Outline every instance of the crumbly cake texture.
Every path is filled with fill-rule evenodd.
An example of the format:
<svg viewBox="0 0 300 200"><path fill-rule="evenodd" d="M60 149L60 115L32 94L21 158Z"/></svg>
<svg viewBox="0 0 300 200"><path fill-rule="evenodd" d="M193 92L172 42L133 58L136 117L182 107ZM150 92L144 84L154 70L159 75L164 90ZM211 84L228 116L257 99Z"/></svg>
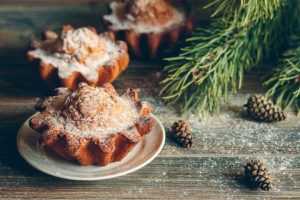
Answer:
<svg viewBox="0 0 300 200"><path fill-rule="evenodd" d="M50 76L56 72L62 83L70 81L70 79L75 79L80 77L82 81L87 80L85 81L94 85L100 85L100 83L109 82L115 79L118 74L127 68L129 60L127 49L127 45L121 41L115 41L114 37L109 33L98 34L94 28L88 27L84 27L76 29L69 25L63 27L60 35L49 31L45 35L46 39L40 42L36 41L33 44L34 50L29 51L28 55L31 60L37 59L40 60L41 64L40 68L42 79L48 80ZM68 84L61 84L64 86L68 86Z"/></svg>
<svg viewBox="0 0 300 200"><path fill-rule="evenodd" d="M93 164L100 165L104 165L121 159L126 156L132 147L141 140L144 135L150 132L154 122L150 115L151 109L148 104L139 100L136 90L130 89L123 95L119 96L111 84L106 84L101 87L96 87L90 86L85 83L80 83L77 90L73 91L66 89L60 89L56 96L46 98L43 102L39 103L38 109L42 111L30 120L30 126L34 129L41 133L40 143L48 149L69 160L75 160L84 165L89 165Z"/></svg>
<svg viewBox="0 0 300 200"><path fill-rule="evenodd" d="M138 33L159 33L180 26L184 23L185 19L185 15L174 7L166 0L127 0L120 2L113 2L109 5L112 11L112 14L103 16L105 20L111 23L111 30L134 30Z"/></svg>

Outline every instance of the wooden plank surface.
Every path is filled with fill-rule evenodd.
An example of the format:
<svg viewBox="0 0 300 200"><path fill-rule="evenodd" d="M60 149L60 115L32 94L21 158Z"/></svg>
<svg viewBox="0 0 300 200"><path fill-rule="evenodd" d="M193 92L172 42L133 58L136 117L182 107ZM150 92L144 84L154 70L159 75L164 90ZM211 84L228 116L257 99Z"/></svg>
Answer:
<svg viewBox="0 0 300 200"><path fill-rule="evenodd" d="M274 199L300 199L300 125L299 118L289 112L287 121L272 124L258 123L249 120L242 111L242 106L249 95L263 92L261 85L261 78L264 74L264 70L251 72L246 79L244 88L224 105L221 113L205 119L195 115L180 116L173 107L166 106L159 97L159 82L161 75L161 63L150 63L132 62L128 71L121 76L114 84L121 91L128 87L138 87L142 89L142 98L152 103L155 108L155 113L161 120L167 129L174 120L182 118L189 120L192 125L194 136L194 144L192 149L188 150L180 148L169 137L161 154L149 165L135 173L119 178L105 181L85 182L63 180L46 175L30 167L19 155L16 148L16 134L23 121L35 112L34 107L36 98L50 93L38 78L36 67L28 63L24 56L31 39L37 36L44 28L51 28L56 29L63 24L70 23L77 26L92 25L102 31L100 20L101 16L106 10L104 5L106 1L83 0L69 1L45 0L41 1L33 0L5 0L0 2L0 123L0 199L194 199L235 200ZM249 158L259 158L265 161L274 179L274 189L269 192L264 192L250 189L241 177L241 167ZM207 19L208 13L197 10L201 22ZM194 0L194 3L202 4L206 1Z"/></svg>
<svg viewBox="0 0 300 200"><path fill-rule="evenodd" d="M34 104L36 97L45 94L45 87L39 85L40 81L32 72L18 68L14 69L4 68L1 72L1 85L10 87L0 91L0 145L0 199L7 199L109 199L162 199L177 199L181 198L190 199L296 199L300 199L300 168L299 145L300 135L298 118L289 113L289 120L281 123L271 124L257 123L244 118L240 109L243 102L249 95L258 91L254 88L250 89L244 88L240 94L232 98L231 105L224 107L224 112L205 120L194 116L187 116L191 123L194 130L194 147L190 150L182 149L169 139L160 156L149 165L137 172L127 176L111 180L88 183L75 181L67 181L51 177L34 170L21 159L17 152L15 144L16 133L22 122L34 112ZM165 106L158 98L157 79L160 72L154 69L138 68L143 64L137 63L132 65L130 70L121 77L115 84L121 92L125 87L141 87L143 98L156 106L155 112L167 127L176 119L181 118L173 109ZM242 163L251 158L259 158L265 161L269 167L274 178L275 188L270 192L263 192L249 189L240 176ZM247 82L251 82L250 86L257 85L257 75L247 76Z"/></svg>

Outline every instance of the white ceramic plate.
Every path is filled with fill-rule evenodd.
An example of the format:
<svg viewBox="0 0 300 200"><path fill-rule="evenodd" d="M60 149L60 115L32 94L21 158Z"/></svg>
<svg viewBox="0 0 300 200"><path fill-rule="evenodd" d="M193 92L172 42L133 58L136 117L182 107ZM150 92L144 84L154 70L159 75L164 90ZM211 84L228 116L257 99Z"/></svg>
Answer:
<svg viewBox="0 0 300 200"><path fill-rule="evenodd" d="M80 166L79 164L67 161L47 152L37 144L39 134L29 127L28 123L30 118L25 122L19 130L17 137L17 146L20 154L27 162L35 168L47 174L66 179L75 180L84 180L88 181L93 180L100 180L109 179L125 175L135 171L150 163L161 151L165 142L165 132L162 124L153 114L152 116L155 120L155 124L151 132L144 137L130 152L125 158L118 162L115 162L103 167L95 166Z"/></svg>

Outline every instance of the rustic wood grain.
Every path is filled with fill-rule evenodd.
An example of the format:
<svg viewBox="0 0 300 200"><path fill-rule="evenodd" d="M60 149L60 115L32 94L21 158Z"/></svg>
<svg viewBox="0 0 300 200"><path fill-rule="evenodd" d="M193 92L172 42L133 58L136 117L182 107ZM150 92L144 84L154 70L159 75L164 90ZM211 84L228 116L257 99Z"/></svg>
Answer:
<svg viewBox="0 0 300 200"><path fill-rule="evenodd" d="M162 199L176 199L180 198L193 199L205 198L210 199L293 199L300 198L300 160L299 156L275 155L261 155L266 161L271 170L275 187L271 192L263 192L250 189L240 175L242 165L248 157L243 155L208 155L203 154L182 156L169 154L165 148L162 154L149 165L141 170L130 175L115 179L103 181L90 182L70 181L55 178L44 174L30 167L18 154L15 145L15 137L19 124L9 123L0 123L1 134L0 139L0 199L103 199ZM171 144L167 143L166 147Z"/></svg>
<svg viewBox="0 0 300 200"><path fill-rule="evenodd" d="M24 5L34 6L38 5L45 6L62 4L64 5L81 4L98 3L102 3L100 4L111 2L111 0L1 0L1 4L4 5L10 5L14 6L19 5L25 6Z"/></svg>
<svg viewBox="0 0 300 200"><path fill-rule="evenodd" d="M162 199L176 199L180 198L191 199L296 199L300 199L300 188L299 123L296 117L291 114L288 121L281 123L267 125L267 127L272 129L272 139L265 138L262 142L257 138L240 138L237 134L250 124L254 125L256 130L264 132L266 125L262 126L241 117L239 108L250 93L262 92L261 88L256 87L246 88L233 99L234 109L226 108L223 114L231 113L228 124L223 122L222 114L213 117L214 124L200 124L196 120L197 116L190 118L194 129L194 147L190 150L181 149L169 139L160 156L148 166L137 172L127 176L111 180L88 183L75 181L67 181L48 176L33 169L21 159L16 150L15 141L17 131L24 120L34 112L34 105L36 97L45 94L46 88L40 82L33 70L25 70L21 68L4 68L0 72L1 80L0 85L9 86L0 91L0 145L0 199L103 199ZM133 63L130 70L122 76L115 84L121 90L125 87L141 87L143 91L143 97L159 107L154 111L168 127L171 121L180 117L174 110L161 104L157 95L160 71L152 67L159 67L159 64L147 65L142 69L143 63ZM270 167L276 186L272 192L263 192L249 189L239 175L242 163L251 158L259 158L265 160ZM246 81L251 85L259 85L255 74L250 75ZM238 139L245 139L253 144L238 143ZM233 141L231 146L225 140ZM236 125L232 126L233 121Z"/></svg>
<svg viewBox="0 0 300 200"><path fill-rule="evenodd" d="M237 95L233 96L222 112L206 120L193 116L187 116L183 117L178 114L174 108L165 106L159 97L159 80L160 70L154 69L159 68L158 64L149 65L141 69L142 63L134 63L129 66L129 71L122 75L115 83L118 89L133 87L139 87L142 91L142 98L151 102L155 108L154 112L159 116L167 129L176 120L182 118L190 119L195 133L194 140L197 145L189 151L182 150L174 143L170 140L170 145L166 146L164 153L168 155L178 155L217 154L244 154L248 155L255 154L259 154L262 149L264 153L283 154L287 154L296 155L300 153L300 147L299 143L300 135L300 123L297 117L293 113L289 113L287 121L273 124L256 123L245 117L242 108L247 98L251 94L263 92L261 88L255 74L250 74L245 81L247 86ZM3 77L0 84L6 86L0 92L0 110L4 110L0 114L0 120L4 123L21 123L29 116L34 113L34 106L37 98L47 94L48 90L42 83L35 72L22 69L12 69L8 68L0 73ZM212 148L215 144L219 148ZM268 137L263 137L264 134L268 134ZM244 134L249 132L249 136ZM252 86L251 89L247 87Z"/></svg>
<svg viewBox="0 0 300 200"><path fill-rule="evenodd" d="M132 62L129 68L114 84L121 91L128 87L138 87L142 89L142 98L152 103L155 108L155 113L162 121L167 129L174 120L183 118L190 121L193 129L194 143L193 148L189 150L179 148L169 137L161 154L149 165L135 173L119 178L105 181L85 182L63 180L46 175L30 167L19 155L16 148L16 134L23 121L35 112L34 107L36 98L49 94L48 90L38 77L36 66L29 64L25 57L31 38L38 37L41 31L46 28L57 29L63 24L69 23L78 26L92 25L102 30L100 19L102 14L107 11L105 4L109 0L1 0L0 5L0 132L0 199L134 199L205 199L218 200L225 199L248 200L261 199L272 200L287 199L296 200L300 199L300 119L290 112L286 121L272 124L256 123L247 118L242 111L242 106L249 95L263 92L261 85L261 78L268 66L264 66L264 70L255 70L246 77L245 86L238 94L231 97L229 102L225 103L221 113L205 119L195 115L180 116L174 108L164 105L159 96L159 81L162 75L161 70L163 63L157 62ZM264 192L250 189L241 177L241 166L247 160L252 158L259 158L265 161L270 170L274 180L274 189L270 192ZM209 11L196 10L200 23L207 20ZM206 1L192 0L193 4L204 4Z"/></svg>
<svg viewBox="0 0 300 200"><path fill-rule="evenodd" d="M16 155L13 164L8 166L1 163L0 168L1 172L0 193L0 198L5 199L111 199L178 199L182 198L189 199L197 199L201 198L212 199L295 199L300 197L299 185L300 181L299 170L299 159L284 159L291 162L289 168L272 173L276 185L271 192L265 192L249 189L246 183L236 172L240 171L240 163L244 162L244 157L192 157L188 158L170 157L160 157L154 160L150 165L135 173L119 178L105 181L87 182L73 181L63 180L48 176L30 168ZM271 157L270 159L279 164L282 157Z"/></svg>

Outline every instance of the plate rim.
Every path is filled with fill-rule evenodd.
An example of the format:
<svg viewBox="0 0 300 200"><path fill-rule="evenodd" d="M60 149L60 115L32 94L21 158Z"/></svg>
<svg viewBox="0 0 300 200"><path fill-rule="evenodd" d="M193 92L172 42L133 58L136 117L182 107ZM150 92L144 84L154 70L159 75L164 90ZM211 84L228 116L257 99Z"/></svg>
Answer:
<svg viewBox="0 0 300 200"><path fill-rule="evenodd" d="M17 145L17 149L22 158L32 167L39 171L40 171L48 175L63 179L79 181L91 181L104 180L111 179L127 175L136 171L144 167L153 161L160 153L165 145L166 137L165 129L162 123L155 115L151 113L150 116L155 119L161 130L162 138L159 146L155 152L155 153L150 156L150 157L140 164L133 167L125 171L114 174L104 176L90 177L89 178L71 177L60 173L60 174L55 173L44 169L34 162L32 162L30 158L28 158L20 148L20 138L22 133L21 131L28 121L30 119L35 115L39 112L37 112L26 119L22 124L18 130L16 140Z"/></svg>

